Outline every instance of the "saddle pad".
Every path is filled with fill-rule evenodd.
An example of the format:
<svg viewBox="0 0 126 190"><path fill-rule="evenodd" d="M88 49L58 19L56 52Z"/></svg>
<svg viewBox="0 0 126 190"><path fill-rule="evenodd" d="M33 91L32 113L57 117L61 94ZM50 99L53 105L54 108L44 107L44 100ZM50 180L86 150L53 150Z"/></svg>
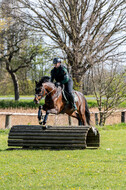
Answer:
<svg viewBox="0 0 126 190"><path fill-rule="evenodd" d="M73 91L74 101L77 102L78 101L78 97L75 91ZM68 101L68 100L65 94L64 90L62 90L62 93L65 100Z"/></svg>
<svg viewBox="0 0 126 190"><path fill-rule="evenodd" d="M76 92L73 91L74 101L77 102L78 101L78 97L76 93Z"/></svg>

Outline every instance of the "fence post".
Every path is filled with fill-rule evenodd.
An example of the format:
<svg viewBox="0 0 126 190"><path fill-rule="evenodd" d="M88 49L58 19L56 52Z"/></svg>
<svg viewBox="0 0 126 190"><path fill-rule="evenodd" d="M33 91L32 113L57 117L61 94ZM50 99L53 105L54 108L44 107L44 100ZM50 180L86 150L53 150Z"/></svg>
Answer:
<svg viewBox="0 0 126 190"><path fill-rule="evenodd" d="M95 113L95 124L98 125L98 113Z"/></svg>
<svg viewBox="0 0 126 190"><path fill-rule="evenodd" d="M72 117L68 116L68 122L71 127L71 125L72 121L71 123L71 118Z"/></svg>
<svg viewBox="0 0 126 190"><path fill-rule="evenodd" d="M121 123L125 123L125 112L121 112Z"/></svg>
<svg viewBox="0 0 126 190"><path fill-rule="evenodd" d="M7 129L11 128L11 115L6 115L5 124L5 128Z"/></svg>

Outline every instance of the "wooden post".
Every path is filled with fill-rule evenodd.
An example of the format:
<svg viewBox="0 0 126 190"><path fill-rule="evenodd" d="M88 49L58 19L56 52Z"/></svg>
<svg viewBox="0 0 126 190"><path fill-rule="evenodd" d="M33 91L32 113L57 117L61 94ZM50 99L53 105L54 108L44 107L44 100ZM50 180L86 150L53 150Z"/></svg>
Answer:
<svg viewBox="0 0 126 190"><path fill-rule="evenodd" d="M71 121L71 117L69 116L68 116L68 123L70 127L72 123Z"/></svg>
<svg viewBox="0 0 126 190"><path fill-rule="evenodd" d="M121 112L121 123L125 123L125 112Z"/></svg>
<svg viewBox="0 0 126 190"><path fill-rule="evenodd" d="M98 113L95 113L95 124L98 125Z"/></svg>
<svg viewBox="0 0 126 190"><path fill-rule="evenodd" d="M5 124L5 128L7 129L11 128L11 115L6 115Z"/></svg>

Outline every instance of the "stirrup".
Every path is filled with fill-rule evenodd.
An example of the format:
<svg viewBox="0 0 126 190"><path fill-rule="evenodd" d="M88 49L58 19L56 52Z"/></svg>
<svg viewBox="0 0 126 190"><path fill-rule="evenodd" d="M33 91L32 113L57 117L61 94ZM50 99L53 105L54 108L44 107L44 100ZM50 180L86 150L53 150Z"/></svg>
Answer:
<svg viewBox="0 0 126 190"><path fill-rule="evenodd" d="M77 107L75 103L72 105L72 107L76 112L77 108Z"/></svg>

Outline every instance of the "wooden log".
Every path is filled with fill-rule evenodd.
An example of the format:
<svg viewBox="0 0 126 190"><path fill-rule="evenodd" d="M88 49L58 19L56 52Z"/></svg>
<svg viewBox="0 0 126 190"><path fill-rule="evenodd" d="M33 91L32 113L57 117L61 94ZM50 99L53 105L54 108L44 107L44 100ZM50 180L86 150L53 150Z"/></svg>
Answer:
<svg viewBox="0 0 126 190"><path fill-rule="evenodd" d="M37 144L83 144L86 142L83 140L74 140L76 139L72 140L74 139L70 140L65 140L67 139L60 140L56 139L58 140L49 139L51 140L45 139L47 140L43 139L43 140L38 139L40 140L36 139L33 140L29 139L15 139L11 140L8 140L8 143L16 143L16 144L21 142L25 144L29 143L33 144L34 142L35 146Z"/></svg>
<svg viewBox="0 0 126 190"><path fill-rule="evenodd" d="M42 148L40 147L45 148L79 148L77 149L82 148L86 148L86 145L84 144L51 144L53 143L49 144L33 144L35 143L31 144L32 143L27 144L20 142L22 143L15 143L17 144L13 143L10 143L9 147L10 146L16 147L14 146L19 147L28 147L26 148L34 147L32 148L37 147Z"/></svg>
<svg viewBox="0 0 126 190"><path fill-rule="evenodd" d="M21 139L25 139L23 140L28 139L36 139L34 140L40 139L41 140L46 139L50 140L48 139L54 140L52 139L59 140L63 140L64 138L64 136L17 136L19 137L11 135L10 134L9 139L18 139L16 138ZM82 140L87 139L83 136L77 136L75 137L74 135L74 140ZM68 136L67 137L66 135L65 140L73 140L73 135L72 137Z"/></svg>

